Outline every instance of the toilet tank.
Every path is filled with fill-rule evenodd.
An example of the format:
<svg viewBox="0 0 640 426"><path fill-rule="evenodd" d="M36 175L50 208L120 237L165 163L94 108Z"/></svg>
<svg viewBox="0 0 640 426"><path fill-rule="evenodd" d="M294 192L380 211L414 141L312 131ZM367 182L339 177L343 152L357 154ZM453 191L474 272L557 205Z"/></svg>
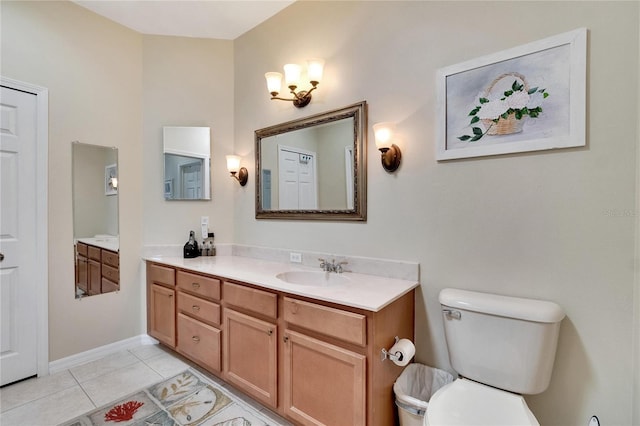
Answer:
<svg viewBox="0 0 640 426"><path fill-rule="evenodd" d="M552 302L482 293L456 289L445 289L440 292L439 299L443 313L445 335L452 367L462 376L491 386L521 394L535 394L543 392L549 385L554 362L560 325L565 315L561 307Z"/></svg>

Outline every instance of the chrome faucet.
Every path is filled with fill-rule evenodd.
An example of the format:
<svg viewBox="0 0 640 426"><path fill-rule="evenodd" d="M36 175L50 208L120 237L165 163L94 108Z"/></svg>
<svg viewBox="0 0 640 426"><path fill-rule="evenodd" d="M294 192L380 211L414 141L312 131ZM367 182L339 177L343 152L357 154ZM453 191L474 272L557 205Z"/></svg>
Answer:
<svg viewBox="0 0 640 426"><path fill-rule="evenodd" d="M348 263L347 261L343 261L336 263L334 258L331 262L330 264L326 259L320 258L319 257L320 264L320 268L324 271L329 272L342 273L343 271L343 265L349 264Z"/></svg>

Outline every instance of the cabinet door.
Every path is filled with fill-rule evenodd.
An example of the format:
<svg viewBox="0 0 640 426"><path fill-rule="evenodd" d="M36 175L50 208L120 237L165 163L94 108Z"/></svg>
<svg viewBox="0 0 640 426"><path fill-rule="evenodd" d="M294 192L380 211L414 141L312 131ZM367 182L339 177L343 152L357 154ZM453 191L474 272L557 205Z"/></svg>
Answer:
<svg viewBox="0 0 640 426"><path fill-rule="evenodd" d="M148 334L163 343L171 347L175 347L175 290L155 284L149 284L148 289Z"/></svg>
<svg viewBox="0 0 640 426"><path fill-rule="evenodd" d="M88 262L88 291L89 295L95 295L101 293L101 263L95 260L89 259Z"/></svg>
<svg viewBox="0 0 640 426"><path fill-rule="evenodd" d="M86 257L82 256L77 256L76 265L77 283L77 287L81 289L85 294L88 294L88 262Z"/></svg>
<svg viewBox="0 0 640 426"><path fill-rule="evenodd" d="M285 345L284 356L284 409L287 416L304 425L358 426L366 424L366 360L365 356L287 329L284 334Z"/></svg>
<svg viewBox="0 0 640 426"><path fill-rule="evenodd" d="M224 367L226 379L246 392L250 395L273 408L277 408L277 325L228 309L224 309Z"/></svg>

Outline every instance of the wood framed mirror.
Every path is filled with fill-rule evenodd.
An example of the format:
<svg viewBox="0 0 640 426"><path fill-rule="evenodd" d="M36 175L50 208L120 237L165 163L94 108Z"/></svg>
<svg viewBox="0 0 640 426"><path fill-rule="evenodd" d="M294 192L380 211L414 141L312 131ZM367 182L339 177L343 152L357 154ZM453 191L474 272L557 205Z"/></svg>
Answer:
<svg viewBox="0 0 640 426"><path fill-rule="evenodd" d="M367 131L367 107L366 100L346 107L268 127L255 131L256 173L256 219L326 220L339 221L366 221Z"/></svg>

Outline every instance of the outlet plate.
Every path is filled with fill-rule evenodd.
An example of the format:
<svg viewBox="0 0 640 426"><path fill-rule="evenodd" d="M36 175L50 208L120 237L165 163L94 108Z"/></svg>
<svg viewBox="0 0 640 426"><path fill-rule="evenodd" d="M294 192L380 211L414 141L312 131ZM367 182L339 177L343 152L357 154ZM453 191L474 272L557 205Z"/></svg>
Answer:
<svg viewBox="0 0 640 426"><path fill-rule="evenodd" d="M295 263L302 263L302 254L300 253L294 252L290 252L290 262Z"/></svg>
<svg viewBox="0 0 640 426"><path fill-rule="evenodd" d="M207 216L201 216L201 234L203 239L208 237L209 221L209 217Z"/></svg>

